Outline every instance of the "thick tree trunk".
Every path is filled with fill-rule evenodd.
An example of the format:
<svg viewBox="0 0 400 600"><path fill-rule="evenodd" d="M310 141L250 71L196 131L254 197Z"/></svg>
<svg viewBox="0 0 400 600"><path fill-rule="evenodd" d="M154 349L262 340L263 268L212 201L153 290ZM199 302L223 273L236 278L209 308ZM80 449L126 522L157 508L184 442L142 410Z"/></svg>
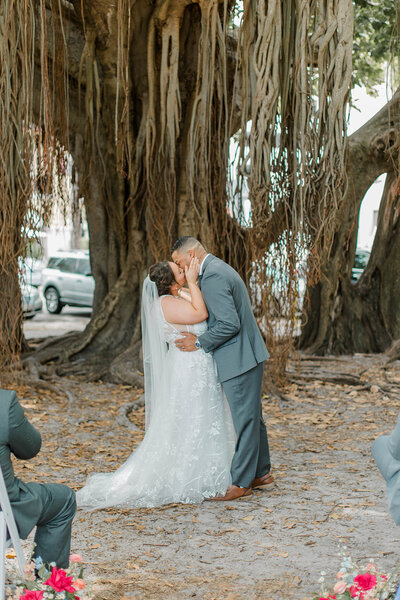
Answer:
<svg viewBox="0 0 400 600"><path fill-rule="evenodd" d="M348 191L337 219L336 231L330 256L323 260L321 280L318 284L309 288L299 347L310 353L321 354L329 353L340 354L358 352L378 352L386 350L393 340L400 337L400 269L399 193L393 168L398 163L399 97L398 91L391 101L367 123L349 138L348 181ZM360 280L354 284L350 279L356 249L358 220L360 207L365 194L377 177L384 173L388 174L379 212L377 231L369 262Z"/></svg>
<svg viewBox="0 0 400 600"><path fill-rule="evenodd" d="M27 73L31 75L33 39L30 34L32 30L34 15L33 7L29 2L25 3L22 11L19 3L2 2L0 9L0 376L4 379L8 367L19 360L19 353L24 344L22 334L22 308L19 275L19 258L24 255L33 221L43 216L32 201L32 176L29 163L33 141L29 127L32 115L31 88L23 76Z"/></svg>
<svg viewBox="0 0 400 600"><path fill-rule="evenodd" d="M206 90L208 59L216 61L212 77L226 77L224 85L231 88L233 76L224 75L217 49L208 46L210 10L218 23L218 3L193 3L180 0L168 0L168 14L163 12L163 3L138 2L131 14L130 39L122 49L117 7L110 9L110 2L98 2L94 11L89 3L85 5L84 24L78 20L82 10L81 1L76 0L74 18L70 25L76 51L70 50L72 80L69 91L72 114L70 120L71 150L79 175L80 193L84 196L89 230L91 265L96 284L92 319L84 332L43 344L34 354L35 359L43 363L52 362L57 374L74 373L89 379L101 378L141 385L140 332L140 307L141 285L150 264L157 260L169 258L171 245L176 238L188 234L199 237L208 248L235 265L246 275L249 267L249 259L245 251L245 234L226 212L225 165L220 162L225 149L220 147L229 108L222 103L228 92L214 86ZM124 81L129 87L129 113L123 105L123 78L118 75L118 52L129 51L128 75ZM84 69L81 75L82 93L86 98L86 125L82 127L84 105L78 100L79 87L76 82L79 72L75 59L81 51L85 29ZM115 141L115 105L119 106L118 131L125 127L126 132L122 159ZM193 175L188 168L188 154L192 151L195 143L199 149L191 164L199 171ZM209 148L201 147L202 127L209 128ZM199 131L193 129L193 111L199 112ZM211 108L212 117L208 123L202 111ZM210 171L199 177L206 166L202 161L206 155ZM178 101L173 91L179 73ZM180 114L170 117L178 106ZM207 96L207 106L203 106L203 96ZM178 128L175 132L168 131L169 126ZM154 147L149 149L149 138Z"/></svg>
<svg viewBox="0 0 400 600"><path fill-rule="evenodd" d="M209 250L224 258L246 277L254 264L253 246L257 237L261 255L291 225L284 193L281 207L277 200L266 210L253 210L252 222L259 220L258 235L247 243L248 234L227 213L226 182L229 136L240 121L232 114L231 103L238 101L250 106L254 93L261 110L267 97L250 52L247 74L255 86L243 81L241 94L232 90L235 69L231 44L226 28L232 3L219 0L129 0L86 2L73 0L62 4L67 12L68 27L57 29L68 34L67 47L69 63L69 123L72 152L88 217L92 271L96 281L93 318L83 333L45 344L34 354L37 360L53 364L58 373L78 373L90 378L100 377L140 384L140 298L141 284L151 261L168 258L174 238L187 234L199 237ZM264 14L258 33L250 32L249 44L260 50L259 61L273 61L274 83L274 109L259 119L265 129L254 131L259 138L258 170L263 171L268 164L271 144L265 143L264 133L274 130L275 117L270 117L278 107L280 34L279 3L272 3L267 10L276 13L276 22ZM349 61L345 61L340 43L341 60L335 62L339 79L329 70L336 93L322 85L329 98L318 139L324 139L326 122L332 117L331 127L337 132L343 130L342 105L348 89ZM303 111L309 83L306 76L309 57L302 54L302 87L297 79L299 123L306 123L310 110ZM342 156L343 138L342 133L326 141L327 147L337 146L321 164L332 163L326 172L337 173L336 156ZM48 35L49 59L58 57L56 36ZM347 33L340 30L338 34L349 54L350 21L346 21ZM252 3L252 27L259 19L256 3ZM259 199L263 206L267 187L263 178ZM61 117L57 126L60 139L65 134ZM336 45L332 41L328 55L333 60ZM321 64L329 64L322 44ZM327 31L336 32L337 22L332 28L326 19ZM275 45L270 44L268 29L273 37L277 33ZM300 127L300 139L306 141L305 129ZM269 82L269 67L265 70L264 83ZM50 68L46 74L51 78L58 70ZM283 84L285 88L290 69L290 60ZM325 193L321 205L330 206ZM310 150L301 144L301 154ZM310 19L305 10L302 19ZM246 119L253 112L245 110Z"/></svg>
<svg viewBox="0 0 400 600"><path fill-rule="evenodd" d="M0 363L4 366L10 365L10 359L16 359L23 345L22 336L22 320L21 293L17 274L18 270L17 265L14 269L7 272L6 268L0 273L0 321L1 325L0 340ZM10 268L9 264L6 266Z"/></svg>

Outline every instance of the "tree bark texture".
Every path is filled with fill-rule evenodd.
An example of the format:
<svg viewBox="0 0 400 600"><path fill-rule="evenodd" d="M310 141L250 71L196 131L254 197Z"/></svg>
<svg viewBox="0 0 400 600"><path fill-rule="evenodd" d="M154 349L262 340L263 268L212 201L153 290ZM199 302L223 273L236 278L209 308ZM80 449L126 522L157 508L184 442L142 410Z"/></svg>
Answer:
<svg viewBox="0 0 400 600"><path fill-rule="evenodd" d="M336 222L336 230L330 255L323 258L321 282L309 288L299 346L312 354L342 354L358 352L364 353L385 351L400 335L400 210L397 170L399 134L400 96L398 91L388 104L349 138L348 177L348 189ZM351 281L351 272L355 257L360 206L367 190L382 173L388 173L380 206L376 235L368 264L359 280L355 283Z"/></svg>
<svg viewBox="0 0 400 600"><path fill-rule="evenodd" d="M172 243L180 236L190 234L202 240L206 247L231 263L245 276L250 261L245 250L245 234L226 211L226 167L227 147L220 147L228 126L229 98L234 76L229 40L223 29L226 16L223 3L176 0L131 3L126 0L81 3L73 0L65 15L68 57L69 150L73 157L88 220L91 267L96 284L92 320L83 333L45 344L35 352L35 359L44 363L55 360L57 373L79 373L92 380L99 377L140 385L140 306L141 284L151 263L169 257ZM57 62L56 44L49 34L48 53ZM58 137L63 135L60 120L55 126ZM52 28L52 13L47 11L48 29Z"/></svg>
<svg viewBox="0 0 400 600"><path fill-rule="evenodd" d="M268 68L263 78L250 59L248 66L252 87L243 80L239 94L232 40L227 34L226 25L231 4L213 0L159 0L155 1L105 0L84 3L76 0L61 3L65 12L65 28L57 25L52 3L46 3L47 44L50 78L67 110L54 111L54 134L61 140L68 139L88 217L92 271L96 282L93 317L84 332L45 344L35 353L36 360L53 363L58 374L75 373L92 380L99 377L140 384L140 292L149 264L168 257L173 239L188 234L198 237L208 249L226 260L246 277L255 261L251 253L257 237L227 214L226 167L228 163L229 135L240 122L231 106L234 101L250 109L257 98L260 118L265 128L254 127L254 140L259 139L259 153L252 157L252 169L268 170L271 146L264 135L275 120L275 109L264 114L266 100L263 83L271 83ZM321 82L319 122L323 128L316 137L316 153L303 145L301 155L319 157L321 138L327 155L318 164L318 186L299 187L301 211L294 194L292 214L278 193L272 204L275 210L267 207L268 180L259 185L260 207L251 196L253 228L260 233L262 258L271 244L294 229L295 213L301 233L307 215L310 219L310 232L323 230L320 217L335 199L336 187L341 187L344 150L344 112L351 72L351 2L343 0L340 14L320 15L317 41ZM389 119L386 112L378 119L380 125L369 124L350 140L349 187L339 215L331 256L323 262L323 280L310 291L311 308L304 323L301 344L312 351L337 352L354 344L355 332L345 341L347 301L355 291L348 280L354 251L358 209L365 192L378 175L389 170L392 143L387 136ZM259 12L257 3L252 1L245 12L258 24L252 44L270 56L266 64L279 59L282 43L276 24L280 26L280 2L268 2L268 11L274 11L274 21ZM304 104L308 91L307 66L314 53L304 49L300 63L294 88L299 91L297 109L298 137L303 144L311 108ZM280 79L275 62L273 84L285 86L293 77L291 59ZM274 106L290 95L277 88L272 95ZM324 76L332 73L331 62L338 70L338 80L331 78L328 93ZM339 42L324 43L337 29ZM43 66L42 47L38 47L37 64ZM307 9L301 17L305 24L311 19ZM289 173L290 186L301 178ZM68 74L59 66L62 49L62 64L68 64ZM312 181L314 172L311 167L306 181ZM65 36L66 44L61 50L60 36ZM371 128L376 127L375 140L371 140ZM394 130L398 115L391 114ZM291 19L283 19L291 31ZM296 43L303 48L300 34Z"/></svg>

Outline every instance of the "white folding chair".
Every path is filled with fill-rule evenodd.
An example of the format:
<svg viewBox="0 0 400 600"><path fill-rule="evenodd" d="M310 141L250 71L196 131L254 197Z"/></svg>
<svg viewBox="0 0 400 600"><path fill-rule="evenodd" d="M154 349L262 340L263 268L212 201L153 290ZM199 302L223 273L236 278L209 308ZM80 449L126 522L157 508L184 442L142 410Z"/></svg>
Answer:
<svg viewBox="0 0 400 600"><path fill-rule="evenodd" d="M21 543L9 499L2 472L0 467L0 549L1 553L0 568L0 596L1 600L5 599L5 553L7 548L12 546L15 551L20 572L22 577L24 577L24 572L25 560ZM7 530L10 536L7 541Z"/></svg>

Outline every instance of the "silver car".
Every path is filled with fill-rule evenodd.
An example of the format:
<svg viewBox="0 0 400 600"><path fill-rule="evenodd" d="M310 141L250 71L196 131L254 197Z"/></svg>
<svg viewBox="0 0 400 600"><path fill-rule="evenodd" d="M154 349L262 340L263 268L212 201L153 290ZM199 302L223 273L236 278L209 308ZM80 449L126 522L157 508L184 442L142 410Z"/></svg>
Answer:
<svg viewBox="0 0 400 600"><path fill-rule="evenodd" d="M357 248L355 255L354 265L352 269L351 275L351 279L353 283L357 281L361 276L368 263L370 255L370 251Z"/></svg>
<svg viewBox="0 0 400 600"><path fill-rule="evenodd" d="M55 314L60 313L64 305L79 307L92 307L95 284L94 279L91 273L90 261L88 252L78 251L74 252L59 252L51 256L48 261L47 266L42 272L42 290L48 312Z"/></svg>
<svg viewBox="0 0 400 600"><path fill-rule="evenodd" d="M22 304L23 316L25 319L29 319L33 318L36 314L42 310L42 300L38 291L37 288L31 285L21 282L20 285L21 290Z"/></svg>

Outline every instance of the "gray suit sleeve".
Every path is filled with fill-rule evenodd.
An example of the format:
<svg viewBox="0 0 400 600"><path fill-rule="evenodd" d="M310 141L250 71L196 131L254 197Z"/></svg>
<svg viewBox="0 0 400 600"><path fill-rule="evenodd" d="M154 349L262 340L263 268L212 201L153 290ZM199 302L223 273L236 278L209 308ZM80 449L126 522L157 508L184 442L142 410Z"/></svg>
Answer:
<svg viewBox="0 0 400 600"><path fill-rule="evenodd" d="M30 459L37 455L41 447L41 438L40 434L33 425L29 423L19 402L15 394L10 402L9 419L9 446L12 453L19 459Z"/></svg>
<svg viewBox="0 0 400 600"><path fill-rule="evenodd" d="M203 334L198 337L200 343L205 352L211 352L226 342L238 333L240 329L240 321L233 298L231 291L226 278L217 273L213 273L208 275L202 286L202 292L207 306L213 314L215 318L215 323Z"/></svg>

